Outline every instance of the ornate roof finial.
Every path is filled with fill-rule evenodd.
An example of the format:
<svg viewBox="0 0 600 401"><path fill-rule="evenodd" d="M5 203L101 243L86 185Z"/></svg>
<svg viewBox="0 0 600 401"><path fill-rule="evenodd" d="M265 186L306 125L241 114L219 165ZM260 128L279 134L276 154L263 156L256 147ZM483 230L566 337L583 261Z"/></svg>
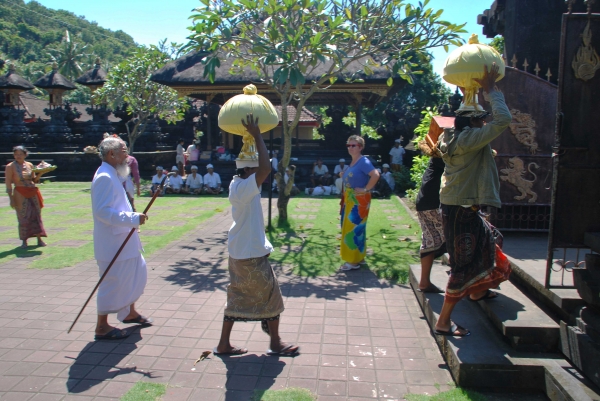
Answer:
<svg viewBox="0 0 600 401"><path fill-rule="evenodd" d="M100 57L96 57L95 61L95 65L99 65L97 66L101 65L101 61Z"/></svg>
<svg viewBox="0 0 600 401"><path fill-rule="evenodd" d="M537 76L539 76L539 73L541 70L539 66L539 63L536 62L536 67L534 69L536 77Z"/></svg>
<svg viewBox="0 0 600 401"><path fill-rule="evenodd" d="M9 62L8 69L9 73L15 73L16 69L16 68L15 64L11 62L10 64Z"/></svg>
<svg viewBox="0 0 600 401"><path fill-rule="evenodd" d="M572 12L572 8L576 0L565 0L567 4L568 10L568 14L571 14Z"/></svg>
<svg viewBox="0 0 600 401"><path fill-rule="evenodd" d="M527 72L527 68L528 70L529 65L526 58L525 57L524 65L523 63L524 71Z"/></svg>
<svg viewBox="0 0 600 401"><path fill-rule="evenodd" d="M52 63L52 68L53 72L56 72L58 69L58 64L55 62Z"/></svg>
<svg viewBox="0 0 600 401"><path fill-rule="evenodd" d="M546 74L547 80L548 81L550 81L550 79L552 76L552 75L549 67L548 70Z"/></svg>
<svg viewBox="0 0 600 401"><path fill-rule="evenodd" d="M593 5L597 1L595 0L585 0L587 5L587 13L590 14L591 14Z"/></svg>
<svg viewBox="0 0 600 401"><path fill-rule="evenodd" d="M516 67L518 60L516 57L516 54L513 54L513 56L511 60L512 67L515 68L516 68Z"/></svg>

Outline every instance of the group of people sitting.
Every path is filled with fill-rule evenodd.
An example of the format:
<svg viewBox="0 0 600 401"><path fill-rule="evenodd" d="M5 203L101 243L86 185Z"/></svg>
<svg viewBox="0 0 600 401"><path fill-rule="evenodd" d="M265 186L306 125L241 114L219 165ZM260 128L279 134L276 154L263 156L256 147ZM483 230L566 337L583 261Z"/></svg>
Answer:
<svg viewBox="0 0 600 401"><path fill-rule="evenodd" d="M338 195L342 194L343 188L343 182L342 178L344 173L349 169L344 158L339 159L339 164L335 166L333 175L330 174L328 167L324 164L322 159L318 158L314 165L310 178L313 187L305 188L306 195L319 196ZM390 196L393 192L395 188L395 181L389 165L386 163L382 165L382 169L377 169L380 174L379 180L373 190L373 195L377 197L383 197Z"/></svg>
<svg viewBox="0 0 600 401"><path fill-rule="evenodd" d="M178 166L173 166L170 172L166 173L162 166L157 166L156 169L157 174L152 177L151 188L152 196L158 190L164 178L165 182L162 192L158 196L166 194L189 194L194 195L207 194L216 195L223 192L221 179L218 173L214 172L214 167L211 163L206 166L208 172L203 176L198 173L198 168L195 164L191 166L191 173L184 178L180 175Z"/></svg>

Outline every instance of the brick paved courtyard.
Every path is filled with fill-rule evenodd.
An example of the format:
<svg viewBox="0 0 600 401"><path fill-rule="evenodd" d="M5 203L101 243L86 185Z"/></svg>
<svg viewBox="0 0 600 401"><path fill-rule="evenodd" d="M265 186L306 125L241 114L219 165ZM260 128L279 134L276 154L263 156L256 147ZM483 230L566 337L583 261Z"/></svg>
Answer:
<svg viewBox="0 0 600 401"><path fill-rule="evenodd" d="M333 400L402 399L407 392L431 394L448 389L451 378L409 285L392 285L366 270L313 279L299 277L277 268L286 308L282 316L281 331L285 341L299 343L302 354L295 358L267 357L268 339L257 323L236 323L231 337L235 345L247 347L250 353L240 357L215 357L193 364L203 351L213 349L219 338L228 279L226 237L232 219L227 209L179 241L173 242L148 259L149 278L145 293L138 304L140 311L155 318L155 326L136 330L128 339L112 342L94 342L95 300L89 306L71 334L66 331L97 280L97 267L94 260L60 270L26 269L28 261L23 258L0 264L0 400L117 400L139 380L169 384L164 400L248 400L255 389L303 387L313 391L321 401Z"/></svg>

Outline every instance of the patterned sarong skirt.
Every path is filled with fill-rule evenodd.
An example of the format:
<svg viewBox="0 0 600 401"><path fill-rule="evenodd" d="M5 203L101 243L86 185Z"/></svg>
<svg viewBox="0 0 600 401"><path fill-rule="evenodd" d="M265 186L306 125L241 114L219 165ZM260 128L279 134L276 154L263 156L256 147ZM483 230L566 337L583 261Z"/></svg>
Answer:
<svg viewBox="0 0 600 401"><path fill-rule="evenodd" d="M266 255L264 257L245 259L236 259L229 257L229 263L230 283L227 288L227 303L224 314L226 321L249 321L272 320L277 319L284 309L283 298L276 277Z"/></svg>
<svg viewBox="0 0 600 401"><path fill-rule="evenodd" d="M371 194L367 193L359 195L351 188L346 188L344 194L343 202L341 212L341 228L342 232L340 250L340 257L346 262L356 264L364 260L366 253L366 227L371 201Z"/></svg>
<svg viewBox="0 0 600 401"><path fill-rule="evenodd" d="M443 226L441 210L437 209L422 211L416 211L422 232L422 241L420 249L420 253L421 259L433 253L435 258L442 256L446 251L445 238L443 230Z"/></svg>
<svg viewBox="0 0 600 401"><path fill-rule="evenodd" d="M498 287L501 282L508 280L511 272L510 263L501 250L502 238L501 233L485 219L477 207L466 208L461 206L442 205L442 213L444 232L451 270L444 301L452 304L471 294Z"/></svg>

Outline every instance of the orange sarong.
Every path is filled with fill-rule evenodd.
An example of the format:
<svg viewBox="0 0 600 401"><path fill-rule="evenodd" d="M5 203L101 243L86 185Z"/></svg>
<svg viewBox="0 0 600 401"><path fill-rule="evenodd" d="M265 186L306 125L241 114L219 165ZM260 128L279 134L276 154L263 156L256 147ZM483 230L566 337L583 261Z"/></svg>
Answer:
<svg viewBox="0 0 600 401"><path fill-rule="evenodd" d="M41 209L42 207L43 209L43 198L38 188L36 187L15 186L15 190L21 194L23 196L28 199L33 197L36 196L38 200Z"/></svg>

